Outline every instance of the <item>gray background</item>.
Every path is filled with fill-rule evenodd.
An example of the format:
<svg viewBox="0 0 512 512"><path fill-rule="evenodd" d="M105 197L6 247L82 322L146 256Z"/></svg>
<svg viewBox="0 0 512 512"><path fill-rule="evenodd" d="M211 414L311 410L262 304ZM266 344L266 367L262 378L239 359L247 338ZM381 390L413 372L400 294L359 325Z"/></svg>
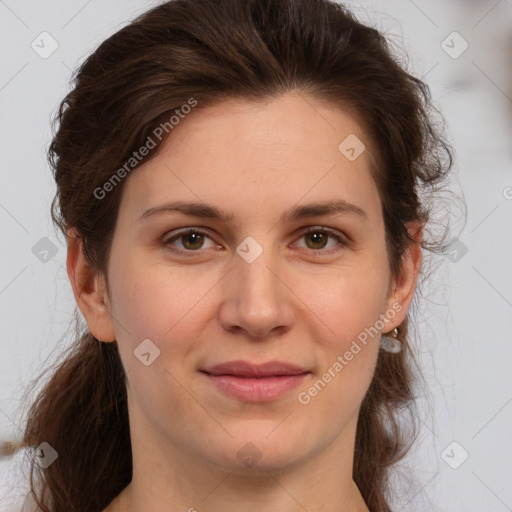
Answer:
<svg viewBox="0 0 512 512"><path fill-rule="evenodd" d="M512 382L510 366L512 359L512 228L512 0L394 0L383 2L348 2L363 21L373 24L408 53L409 69L429 83L436 104L445 116L452 144L456 150L456 179L450 187L456 194L463 195L469 208L465 225L451 197L446 197L446 206L454 205L451 220L458 240L453 247L459 252L429 260L433 273L423 287L417 307L418 336L416 347L430 391L418 399L422 430L414 447L395 475L399 496L395 502L394 511L498 512L512 510L512 445L510 441L512 418ZM19 406L23 388L42 368L45 358L68 343L75 304L65 269L65 246L52 227L48 213L55 188L44 154L50 139L50 119L67 90L71 70L103 40L156 2L139 0L71 1L0 0L0 33L2 53L0 71L0 101L2 117L0 140L0 225L1 249L0 282L1 340L0 375L0 439L20 436ZM25 490L22 455L0 462L0 511L20 510L18 503ZM51 39L39 35L46 30L59 46L45 59L31 47L39 43L39 53L51 50ZM470 46L455 59L465 41L451 34L456 30Z"/></svg>

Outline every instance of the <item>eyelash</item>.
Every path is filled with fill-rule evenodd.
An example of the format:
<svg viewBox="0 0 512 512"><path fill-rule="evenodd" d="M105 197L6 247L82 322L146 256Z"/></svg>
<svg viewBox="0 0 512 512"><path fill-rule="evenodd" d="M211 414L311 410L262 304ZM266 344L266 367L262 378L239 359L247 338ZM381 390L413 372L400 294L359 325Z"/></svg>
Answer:
<svg viewBox="0 0 512 512"><path fill-rule="evenodd" d="M345 238L333 230L323 227L308 227L306 230L302 231L299 238L301 238L311 233L322 233L336 239L340 244L342 246L335 249L328 250L318 249L320 250L309 249L305 249L312 252L315 255L330 255L338 252L349 245ZM204 235L211 239L210 233L200 228L187 228L162 241L163 245L170 250L181 255L188 255L188 253L197 253L201 251L199 249L195 251L172 248L170 244L181 237L194 233Z"/></svg>

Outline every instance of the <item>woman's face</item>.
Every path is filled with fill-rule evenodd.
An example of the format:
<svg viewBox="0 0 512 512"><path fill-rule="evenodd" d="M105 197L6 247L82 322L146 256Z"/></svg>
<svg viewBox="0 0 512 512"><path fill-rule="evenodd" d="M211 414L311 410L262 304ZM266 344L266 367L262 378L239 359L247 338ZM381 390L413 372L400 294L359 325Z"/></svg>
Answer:
<svg viewBox="0 0 512 512"><path fill-rule="evenodd" d="M389 332L403 320L412 295L412 278L396 282L392 279L386 253L384 224L378 192L369 170L369 142L360 125L348 113L330 104L289 93L266 104L232 100L191 113L177 125L159 155L133 171L125 184L108 265L110 317L98 322L104 329L109 320L126 373L134 454L157 459L172 452L175 459L242 471L255 465L268 470L289 468L319 456L351 458L359 408L373 376L379 345L380 331ZM279 361L285 365L268 366L262 375L253 366ZM214 371L213 366L233 362L232 366ZM324 208L329 203L340 208Z"/></svg>

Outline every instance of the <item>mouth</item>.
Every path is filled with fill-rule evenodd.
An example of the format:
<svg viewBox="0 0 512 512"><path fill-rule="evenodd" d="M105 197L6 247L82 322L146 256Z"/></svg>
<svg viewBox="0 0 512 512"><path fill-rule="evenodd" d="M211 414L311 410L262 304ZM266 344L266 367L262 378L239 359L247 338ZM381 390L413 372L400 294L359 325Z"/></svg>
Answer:
<svg viewBox="0 0 512 512"><path fill-rule="evenodd" d="M299 385L310 372L303 367L280 361L272 361L262 364L255 364L244 361L233 361L217 365L201 371L220 392L233 398L248 402L260 402L271 401L287 394Z"/></svg>

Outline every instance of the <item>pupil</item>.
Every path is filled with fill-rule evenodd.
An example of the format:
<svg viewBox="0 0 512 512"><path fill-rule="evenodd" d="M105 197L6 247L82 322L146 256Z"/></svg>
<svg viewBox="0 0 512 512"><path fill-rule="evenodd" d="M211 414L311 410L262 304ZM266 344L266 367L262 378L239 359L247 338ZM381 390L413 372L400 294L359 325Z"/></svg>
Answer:
<svg viewBox="0 0 512 512"><path fill-rule="evenodd" d="M321 243L323 237L324 239L325 235L324 233L313 233L310 235L314 240L313 242L314 244Z"/></svg>
<svg viewBox="0 0 512 512"><path fill-rule="evenodd" d="M190 233L184 236L186 241L185 246L190 245L194 246L194 244L200 243L202 240L202 235L198 233Z"/></svg>

